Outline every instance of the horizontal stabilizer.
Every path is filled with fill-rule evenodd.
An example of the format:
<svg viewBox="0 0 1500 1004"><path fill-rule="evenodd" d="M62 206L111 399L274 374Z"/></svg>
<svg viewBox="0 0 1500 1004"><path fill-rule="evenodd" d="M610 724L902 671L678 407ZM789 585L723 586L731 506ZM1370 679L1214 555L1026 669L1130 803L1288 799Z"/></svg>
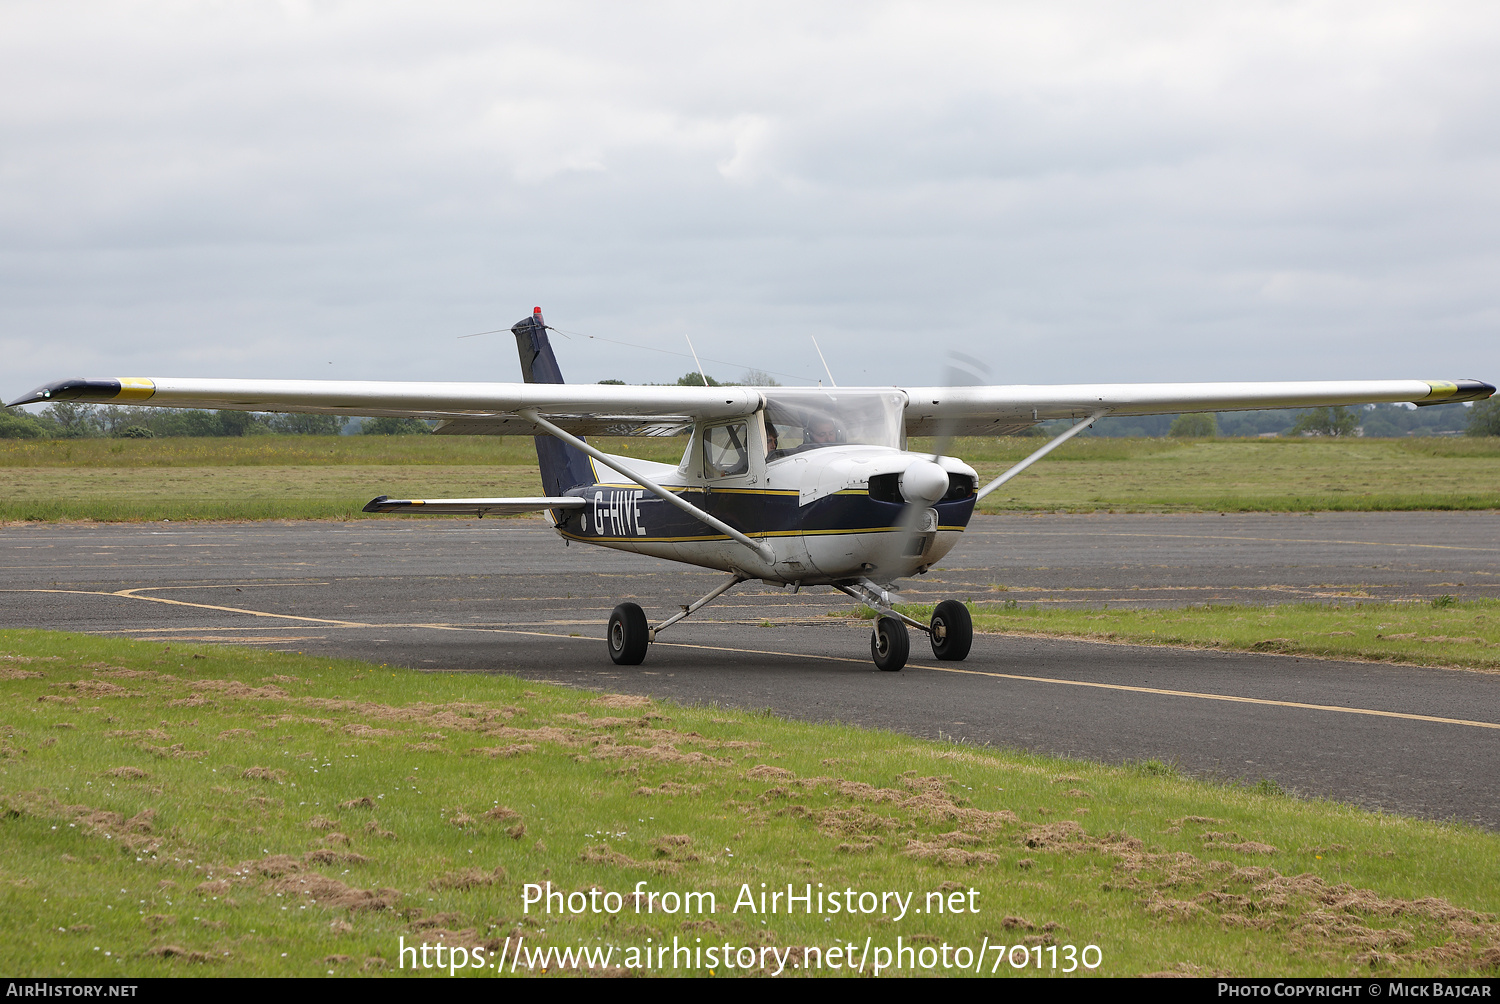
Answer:
<svg viewBox="0 0 1500 1004"><path fill-rule="evenodd" d="M372 513L401 513L475 515L512 515L554 509L572 509L581 508L588 504L585 499L574 497L475 498L461 499L396 500L383 495L368 503L362 511Z"/></svg>

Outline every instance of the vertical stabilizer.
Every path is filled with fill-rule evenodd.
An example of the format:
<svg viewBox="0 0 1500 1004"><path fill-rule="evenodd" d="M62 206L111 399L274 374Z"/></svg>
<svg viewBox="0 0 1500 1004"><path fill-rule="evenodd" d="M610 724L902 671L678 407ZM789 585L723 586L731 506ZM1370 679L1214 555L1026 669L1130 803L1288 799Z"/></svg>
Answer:
<svg viewBox="0 0 1500 1004"><path fill-rule="evenodd" d="M592 483L595 477L586 454L550 436L538 436L535 440L544 493L555 498L577 486ZM516 337L523 379L527 383L560 384L564 382L549 340L540 307L536 307L532 315L516 323L511 329Z"/></svg>

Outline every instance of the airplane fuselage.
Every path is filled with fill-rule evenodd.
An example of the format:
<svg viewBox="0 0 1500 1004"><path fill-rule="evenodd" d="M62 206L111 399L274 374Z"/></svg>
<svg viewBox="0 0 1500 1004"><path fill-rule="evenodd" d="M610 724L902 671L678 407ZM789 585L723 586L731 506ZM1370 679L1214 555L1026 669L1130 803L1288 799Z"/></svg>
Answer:
<svg viewBox="0 0 1500 1004"><path fill-rule="evenodd" d="M564 494L585 499L582 509L553 511L554 526L564 539L640 553L780 583L814 585L855 581L878 569L885 580L921 572L955 547L974 510L975 471L954 457L939 459L954 487L914 520L909 505L898 493L895 480L913 461L930 456L877 446L829 446L771 459L741 476L710 481L686 475L684 468L621 457L619 461L774 550L772 562L595 462L596 482L573 487Z"/></svg>

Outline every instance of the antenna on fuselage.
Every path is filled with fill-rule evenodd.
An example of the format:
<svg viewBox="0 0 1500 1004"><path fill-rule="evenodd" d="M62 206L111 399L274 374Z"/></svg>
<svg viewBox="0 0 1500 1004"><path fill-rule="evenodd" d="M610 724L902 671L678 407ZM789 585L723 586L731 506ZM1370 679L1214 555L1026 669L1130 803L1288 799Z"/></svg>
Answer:
<svg viewBox="0 0 1500 1004"><path fill-rule="evenodd" d="M698 370L703 381L703 386L708 387L709 385L708 379L702 367L690 338L685 332L684 336L688 344Z"/></svg>
<svg viewBox="0 0 1500 1004"><path fill-rule="evenodd" d="M809 335L812 341L828 376L831 387L837 387L836 382L832 376L831 371L828 365L815 336Z"/></svg>

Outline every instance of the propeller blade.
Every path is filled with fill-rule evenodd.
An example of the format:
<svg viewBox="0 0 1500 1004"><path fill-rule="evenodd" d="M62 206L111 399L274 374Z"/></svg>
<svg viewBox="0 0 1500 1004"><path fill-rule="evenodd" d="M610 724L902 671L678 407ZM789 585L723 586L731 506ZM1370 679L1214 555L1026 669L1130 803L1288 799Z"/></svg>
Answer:
<svg viewBox="0 0 1500 1004"><path fill-rule="evenodd" d="M992 383L990 367L976 357L950 350L944 372L944 387L983 386ZM947 455L958 426L958 418L951 417L942 421L935 438L932 456L934 460Z"/></svg>
<svg viewBox="0 0 1500 1004"><path fill-rule="evenodd" d="M958 418L947 418L942 421L934 438L930 459L915 459L903 473L899 483L902 496L906 503L900 520L895 561L900 562L911 555L913 546L921 535L937 531L936 513L932 506L947 493L949 486L948 475L938 463L948 452L958 427ZM950 350L944 370L943 387L982 386L989 383L990 368L978 358ZM878 578L889 569L877 567L871 573Z"/></svg>

